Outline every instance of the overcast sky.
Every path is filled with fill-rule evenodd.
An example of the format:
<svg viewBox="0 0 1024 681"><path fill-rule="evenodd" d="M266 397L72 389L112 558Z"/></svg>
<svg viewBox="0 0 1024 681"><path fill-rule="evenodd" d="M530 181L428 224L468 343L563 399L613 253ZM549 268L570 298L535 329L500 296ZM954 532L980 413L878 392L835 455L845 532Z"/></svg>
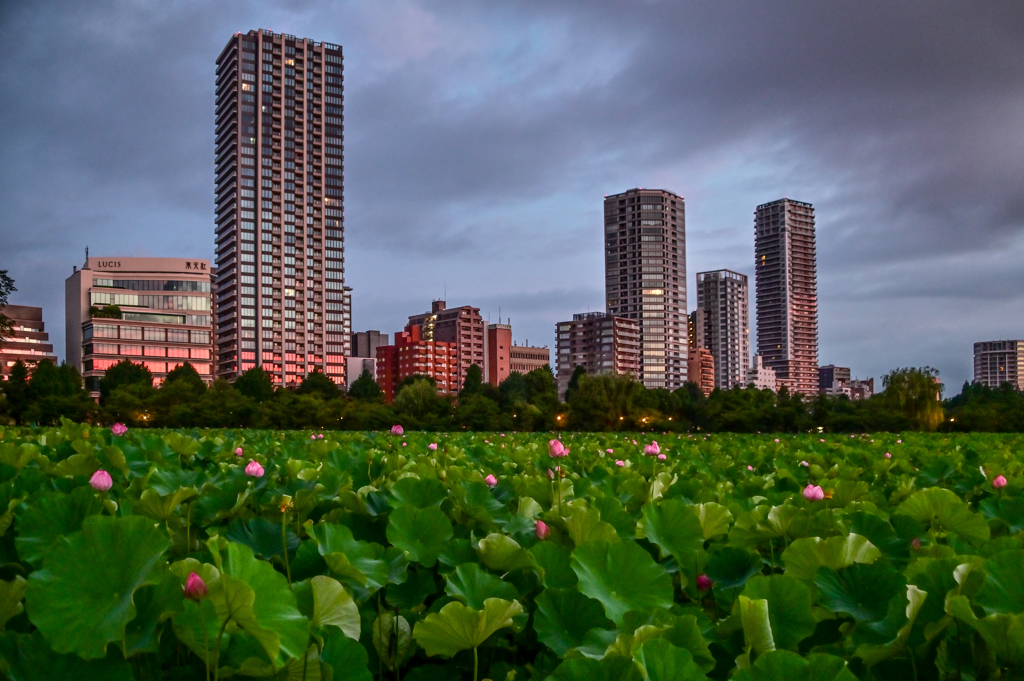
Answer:
<svg viewBox="0 0 1024 681"><path fill-rule="evenodd" d="M753 297L753 213L755 205L786 196L814 204L817 218L820 363L850 366L855 376L878 377L897 365L938 367L951 395L972 375L972 342L1024 336L1024 2L689 2L378 0L359 2L189 2L5 0L0 12L0 262L19 286L13 303L42 306L51 337L63 358L63 281L82 260L86 244L93 255L213 257L213 123L215 59L232 33L261 27L343 45L345 51L347 284L353 286L354 328L394 332L446 291L449 306L472 304L493 320L510 315L516 341L553 346L555 323L581 311L604 309L602 196L637 186L668 189L685 197L689 307L695 308L695 273L724 267L750 274Z"/></svg>

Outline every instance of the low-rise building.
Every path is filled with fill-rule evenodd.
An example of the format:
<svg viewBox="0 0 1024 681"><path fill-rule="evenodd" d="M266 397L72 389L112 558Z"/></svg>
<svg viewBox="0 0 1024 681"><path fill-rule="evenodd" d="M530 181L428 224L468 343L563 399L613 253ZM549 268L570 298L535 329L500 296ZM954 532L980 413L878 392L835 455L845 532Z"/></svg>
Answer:
<svg viewBox="0 0 1024 681"><path fill-rule="evenodd" d="M527 341L527 345L517 345L514 341L510 353L510 365L511 371L526 374L536 369L546 367L550 367L551 362L550 357L550 349L546 347L541 347L529 346Z"/></svg>
<svg viewBox="0 0 1024 681"><path fill-rule="evenodd" d="M850 399L855 400L868 399L874 395L874 379L870 378L865 380L857 379L851 379L848 385Z"/></svg>
<svg viewBox="0 0 1024 681"><path fill-rule="evenodd" d="M688 358L688 381L697 384L706 397L716 388L715 365L715 360L710 350L700 347L690 347Z"/></svg>
<svg viewBox="0 0 1024 681"><path fill-rule="evenodd" d="M557 367L556 380L560 399L564 399L568 384L576 367L583 366L589 374L611 373L625 375L638 380L640 376L640 325L638 320L617 317L601 312L574 314L571 321L561 322L556 325L557 346Z"/></svg>
<svg viewBox="0 0 1024 681"><path fill-rule="evenodd" d="M89 257L81 270L77 269L65 283L66 361L82 371L87 389L98 397L98 382L108 368L125 359L144 365L149 369L157 386L177 366L189 361L206 383L213 380L210 261L174 258L139 258Z"/></svg>
<svg viewBox="0 0 1024 681"><path fill-rule="evenodd" d="M444 342L454 344L458 358L457 384L461 387L468 369L475 363L483 369L485 365L485 340L486 330L479 309L467 305L455 308L447 308L445 300L432 301L431 311L409 317L408 326L421 326L421 336L424 340Z"/></svg>
<svg viewBox="0 0 1024 681"><path fill-rule="evenodd" d="M56 363L57 359L44 326L42 308L18 305L6 305L0 312L14 323L9 335L0 344L0 380L7 380L12 368L19 359L31 370L41 360L46 359Z"/></svg>
<svg viewBox="0 0 1024 681"><path fill-rule="evenodd" d="M377 347L376 378L388 402L392 401L398 391L398 386L405 378L415 375L431 376L436 382L438 394L456 393L460 386L458 374L459 360L456 343L429 340L422 337L422 328L418 325L408 325L404 331L395 334L395 344Z"/></svg>
<svg viewBox="0 0 1024 681"><path fill-rule="evenodd" d="M745 380L747 386L753 386L755 389L762 390L766 389L776 391L777 387L777 379L775 371L768 367L764 366L760 355L753 355L751 367L746 371Z"/></svg>
<svg viewBox="0 0 1024 681"><path fill-rule="evenodd" d="M996 340L998 341L979 342L974 344L974 377L973 382L993 388L997 388L1004 383L1008 383L1018 390L1024 390L1024 340Z"/></svg>
<svg viewBox="0 0 1024 681"><path fill-rule="evenodd" d="M847 367L839 367L833 364L818 367L818 381L819 393L824 394L849 394L848 390L844 392L842 389L847 386L851 379L851 370Z"/></svg>
<svg viewBox="0 0 1024 681"><path fill-rule="evenodd" d="M358 332L353 333L351 337L351 357L366 358L375 358L377 348L383 346L389 345L389 335L376 330L368 330L370 331Z"/></svg>
<svg viewBox="0 0 1024 681"><path fill-rule="evenodd" d="M550 364L550 352L548 348L533 347L526 345L517 345L512 338L512 327L510 323L488 324L486 339L486 363L482 368L485 381L497 386L513 372L524 374Z"/></svg>

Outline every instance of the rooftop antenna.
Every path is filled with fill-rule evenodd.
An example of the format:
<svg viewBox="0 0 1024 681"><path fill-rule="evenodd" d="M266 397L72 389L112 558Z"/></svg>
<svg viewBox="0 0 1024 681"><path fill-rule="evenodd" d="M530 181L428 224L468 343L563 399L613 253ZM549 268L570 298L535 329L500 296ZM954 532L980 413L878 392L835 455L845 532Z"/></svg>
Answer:
<svg viewBox="0 0 1024 681"><path fill-rule="evenodd" d="M85 255L86 261L88 260L89 256L89 248L87 245L85 248Z"/></svg>

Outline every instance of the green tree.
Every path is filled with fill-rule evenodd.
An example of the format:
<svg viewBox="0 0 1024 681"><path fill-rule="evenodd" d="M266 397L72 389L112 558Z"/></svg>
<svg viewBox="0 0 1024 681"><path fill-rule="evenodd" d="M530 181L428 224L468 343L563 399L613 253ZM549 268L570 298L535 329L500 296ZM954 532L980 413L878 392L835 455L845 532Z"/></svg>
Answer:
<svg viewBox="0 0 1024 681"><path fill-rule="evenodd" d="M930 366L920 368L901 368L893 370L883 378L884 391L882 398L889 408L905 415L913 428L928 431L935 430L944 420L943 409L941 399L942 385L938 380L938 371Z"/></svg>
<svg viewBox="0 0 1024 681"><path fill-rule="evenodd" d="M474 363L467 370L462 389L459 393L459 399L466 398L472 395L480 394L482 390L483 380L483 373L480 366Z"/></svg>
<svg viewBox="0 0 1024 681"><path fill-rule="evenodd" d="M0 270L0 342L9 337L12 332L13 326L12 320L5 316L2 311L7 304L10 294L18 290L14 285L14 280L9 276L7 270Z"/></svg>
<svg viewBox="0 0 1024 681"><path fill-rule="evenodd" d="M567 386L566 394L563 396L566 402L570 401L572 393L574 393L578 387L582 378L587 375L586 368L582 365L577 365L574 369Z"/></svg>
<svg viewBox="0 0 1024 681"><path fill-rule="evenodd" d="M30 402L29 391L29 371L27 365L21 360L17 360L12 367L8 380L0 383L7 399L7 413L17 422L23 422L22 417Z"/></svg>
<svg viewBox="0 0 1024 681"><path fill-rule="evenodd" d="M341 397L341 392L338 386L321 371L317 369L308 373L299 386L297 392L304 395L315 394L320 396L325 400L329 400L336 399Z"/></svg>
<svg viewBox="0 0 1024 681"><path fill-rule="evenodd" d="M100 399L102 404L118 387L134 384L140 384L152 386L153 379L150 370L142 364L125 359L108 368L99 382Z"/></svg>
<svg viewBox="0 0 1024 681"><path fill-rule="evenodd" d="M270 374L264 371L261 366L256 366L240 374L233 385L238 392L256 402L263 402L271 399L274 393L274 389Z"/></svg>
<svg viewBox="0 0 1024 681"><path fill-rule="evenodd" d="M348 394L352 399L368 402L383 402L383 392L368 370L364 370L358 379L349 386Z"/></svg>
<svg viewBox="0 0 1024 681"><path fill-rule="evenodd" d="M186 361L182 364L177 366L168 373L164 380L163 387L165 388L170 384L181 381L197 391L205 391L206 385L192 364Z"/></svg>
<svg viewBox="0 0 1024 681"><path fill-rule="evenodd" d="M106 305L102 307L91 306L89 310L90 317L95 318L100 318L121 319L123 315L119 305Z"/></svg>
<svg viewBox="0 0 1024 681"><path fill-rule="evenodd" d="M64 363L58 367L49 360L41 360L36 366L28 383L28 404L20 420L24 423L36 423L42 425L53 425L58 423L62 416L77 421L84 421L91 417L95 411L95 405L85 391L81 375L74 366Z"/></svg>
<svg viewBox="0 0 1024 681"><path fill-rule="evenodd" d="M419 421L426 421L429 417L439 415L446 407L446 401L438 395L435 381L422 377L403 385L398 391L393 404L395 411L399 414L411 417Z"/></svg>

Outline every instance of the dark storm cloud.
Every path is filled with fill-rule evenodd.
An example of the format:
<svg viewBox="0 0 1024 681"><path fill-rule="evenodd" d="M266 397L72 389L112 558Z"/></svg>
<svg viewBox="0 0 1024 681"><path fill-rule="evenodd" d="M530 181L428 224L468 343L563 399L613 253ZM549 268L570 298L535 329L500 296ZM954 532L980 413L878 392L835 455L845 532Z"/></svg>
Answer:
<svg viewBox="0 0 1024 681"><path fill-rule="evenodd" d="M933 363L957 386L968 374L972 341L1021 335L1024 198L1024 6L1019 3L765 2L432 2L125 2L25 2L0 5L0 39L11 48L0 66L0 206L0 265L18 278L17 302L44 305L53 335L63 307L61 282L88 242L93 252L212 257L213 61L232 32L261 27L343 44L346 52L347 273L355 290L355 326L393 332L447 287L450 300L512 315L517 339L551 344L553 322L603 304L601 197L634 186L662 186L687 196L689 281L697 271L727 267L752 274L753 206L785 195L814 203L817 208L822 361L851 365L858 375L877 375L896 365Z"/></svg>

